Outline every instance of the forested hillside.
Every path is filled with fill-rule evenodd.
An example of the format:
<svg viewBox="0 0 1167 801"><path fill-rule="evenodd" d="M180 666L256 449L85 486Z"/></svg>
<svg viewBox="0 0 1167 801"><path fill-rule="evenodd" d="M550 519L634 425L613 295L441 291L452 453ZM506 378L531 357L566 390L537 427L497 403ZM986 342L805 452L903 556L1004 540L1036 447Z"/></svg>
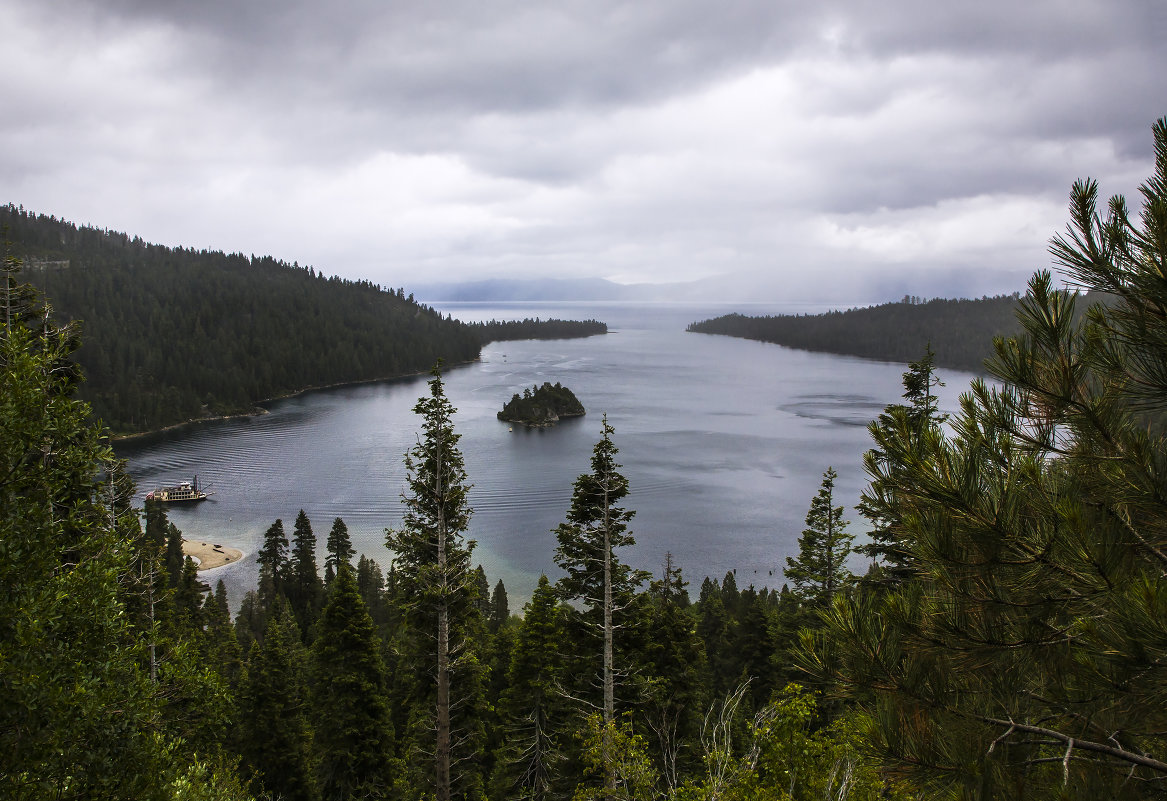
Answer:
<svg viewBox="0 0 1167 801"><path fill-rule="evenodd" d="M732 314L692 324L686 329L691 332L728 335L764 341L807 350L859 356L878 360L908 362L921 356L930 341L938 366L983 373L985 359L992 355L992 337L1014 335L1019 329L1016 314L1018 294L975 299L936 299L925 301L912 298L871 307L809 315L748 316Z"/></svg>
<svg viewBox="0 0 1167 801"><path fill-rule="evenodd" d="M79 226L10 206L0 207L0 225L5 227L11 255L24 261L23 277L50 296L58 318L80 321L84 344L77 357L87 376L81 395L116 434L151 430L187 420L253 410L257 402L313 387L380 379L428 370L439 358L450 364L476 359L482 344L492 338L585 336L606 330L602 323L550 321L464 325L416 302L401 289L387 290L366 281L349 281L264 257L157 246L122 233Z"/></svg>

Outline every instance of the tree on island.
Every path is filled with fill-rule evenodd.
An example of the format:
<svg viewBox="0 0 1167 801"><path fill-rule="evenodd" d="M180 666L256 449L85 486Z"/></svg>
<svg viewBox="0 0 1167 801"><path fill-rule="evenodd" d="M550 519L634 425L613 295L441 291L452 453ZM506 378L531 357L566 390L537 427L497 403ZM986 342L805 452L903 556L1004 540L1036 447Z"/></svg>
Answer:
<svg viewBox="0 0 1167 801"><path fill-rule="evenodd" d="M525 389L522 396L516 393L497 415L498 419L530 426L550 426L565 417L581 416L585 414L585 409L573 392L559 383L551 384L546 381L543 385Z"/></svg>

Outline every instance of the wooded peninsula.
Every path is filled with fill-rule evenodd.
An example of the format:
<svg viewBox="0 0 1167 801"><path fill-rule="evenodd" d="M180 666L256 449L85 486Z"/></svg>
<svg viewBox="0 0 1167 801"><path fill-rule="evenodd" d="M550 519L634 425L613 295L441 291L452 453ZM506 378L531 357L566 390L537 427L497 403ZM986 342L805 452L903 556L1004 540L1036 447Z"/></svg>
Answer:
<svg viewBox="0 0 1167 801"><path fill-rule="evenodd" d="M906 363L919 358L931 343L936 365L984 374L984 361L993 355L993 338L1014 336L1021 330L1016 315L1020 296L1013 294L975 299L940 299L924 300L912 297L870 307L826 312L821 314L750 316L731 314L690 324L686 329L690 332L727 335L763 341L800 349Z"/></svg>
<svg viewBox="0 0 1167 801"><path fill-rule="evenodd" d="M418 302L401 288L387 289L366 281L350 281L268 257L158 246L120 232L81 226L9 205L0 207L0 226L9 256L23 261L22 276L51 299L55 316L62 321L78 321L83 344L75 356L87 377L80 394L115 435L151 431L191 420L254 412L258 403L313 388L378 380L426 372L437 360L452 365L474 360L489 341L534 338L571 338L606 333L606 324L597 321L531 320L465 324Z"/></svg>

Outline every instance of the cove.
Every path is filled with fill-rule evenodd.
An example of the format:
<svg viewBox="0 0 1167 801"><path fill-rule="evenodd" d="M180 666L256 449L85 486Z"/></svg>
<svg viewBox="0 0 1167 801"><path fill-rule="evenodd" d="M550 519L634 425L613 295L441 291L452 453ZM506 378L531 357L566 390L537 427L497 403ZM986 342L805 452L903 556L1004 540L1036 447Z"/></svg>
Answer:
<svg viewBox="0 0 1167 801"><path fill-rule="evenodd" d="M631 564L658 574L668 551L696 590L703 578L736 571L738 586L781 587L784 559L795 552L807 509L828 465L838 471L837 492L859 541L865 526L852 508L865 484L860 460L870 441L865 427L887 404L900 401L903 365L793 350L772 344L684 332L686 323L735 310L747 314L819 311L807 307L628 303L447 304L433 305L459 319L594 318L608 322L610 334L585 339L494 343L484 348L479 362L449 369L444 378L470 480L473 511L469 537L478 543L474 556L492 584L502 578L515 611L520 610L543 572L556 579L554 527L565 518L574 479L587 470L604 412L615 429L614 439L631 489L626 505L637 512L630 526L638 543L622 555ZM242 561L202 574L211 583L223 578L233 607L256 582L255 553L268 526L280 517L288 530L302 507L313 522L322 565L325 537L335 516L345 519L356 548L388 569L392 554L384 547L384 529L400 525L405 453L416 441L419 419L411 409L425 389L426 376L322 390L270 403L266 415L213 422L117 444L140 493L194 476L215 493L208 501L169 509L170 519L190 538L242 549ZM576 393L588 412L547 429L528 429L496 420L496 413L513 394L545 381L561 382ZM942 370L941 410L953 412L972 375Z"/></svg>

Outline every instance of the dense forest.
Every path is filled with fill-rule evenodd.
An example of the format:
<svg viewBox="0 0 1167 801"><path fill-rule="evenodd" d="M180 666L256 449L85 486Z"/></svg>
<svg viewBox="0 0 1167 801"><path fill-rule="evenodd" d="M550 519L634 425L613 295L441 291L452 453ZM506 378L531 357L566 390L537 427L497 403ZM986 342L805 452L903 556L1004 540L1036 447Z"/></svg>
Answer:
<svg viewBox="0 0 1167 801"><path fill-rule="evenodd" d="M1017 319L1018 294L975 299L941 299L923 300L911 297L877 306L809 315L748 316L731 314L691 324L686 328L690 332L727 335L770 342L800 349L858 356L886 361L908 362L919 357L930 342L939 366L984 373L984 361L993 354L993 337L1016 335L1020 329Z"/></svg>
<svg viewBox="0 0 1167 801"><path fill-rule="evenodd" d="M354 551L343 519L332 520L322 550L309 517L272 521L258 554L259 578L232 621L222 582L211 592L181 549L181 533L152 502L141 523L130 482L78 392L77 333L45 313L6 260L0 314L0 610L0 798L269 799L639 799L750 801L765 799L1137 799L1167 797L1167 439L1143 421L1167 413L1167 117L1155 125L1156 167L1137 218L1118 197L1102 208L1092 180L1074 184L1068 233L1054 238L1050 253L1069 280L1114 298L1081 313L1082 296L1056 289L1049 272L1035 274L1018 306L1019 334L997 344L987 369L1000 385L977 380L952 418L937 410L935 366L927 352L905 370L903 399L871 422L872 447L863 457L869 480L858 507L871 532L857 545L827 464L778 590L739 585L736 575L703 579L696 600L667 553L656 576L633 569L621 557L635 539L629 481L620 473L616 431L607 421L556 528L555 564L516 617L503 587L474 565L466 468L439 370L417 403L418 442L407 456L402 527L386 531L384 562ZM847 569L854 549L873 560L862 576Z"/></svg>
<svg viewBox="0 0 1167 801"><path fill-rule="evenodd" d="M503 321L491 320L487 322L471 323L467 325L478 335L481 342L507 341L525 339L557 339L578 338L607 333L607 327L605 323L591 319L584 321L573 321L553 319L527 318L521 321Z"/></svg>
<svg viewBox="0 0 1167 801"><path fill-rule="evenodd" d="M545 381L543 385L524 390L522 395L515 393L497 414L498 419L530 426L547 426L559 421L562 417L573 417L585 415L585 410L582 404L571 390L557 382L553 385Z"/></svg>
<svg viewBox="0 0 1167 801"><path fill-rule="evenodd" d="M387 378L427 371L439 358L452 365L477 358L482 344L497 339L574 337L606 332L603 323L542 320L464 325L418 303L401 288L386 289L365 281L350 281L263 257L157 246L119 232L75 225L9 205L0 207L0 228L6 232L8 254L23 261L24 277L49 296L59 319L80 321L84 344L76 356L87 377L80 394L114 433L140 432L203 417L252 412L258 402L315 387Z"/></svg>

